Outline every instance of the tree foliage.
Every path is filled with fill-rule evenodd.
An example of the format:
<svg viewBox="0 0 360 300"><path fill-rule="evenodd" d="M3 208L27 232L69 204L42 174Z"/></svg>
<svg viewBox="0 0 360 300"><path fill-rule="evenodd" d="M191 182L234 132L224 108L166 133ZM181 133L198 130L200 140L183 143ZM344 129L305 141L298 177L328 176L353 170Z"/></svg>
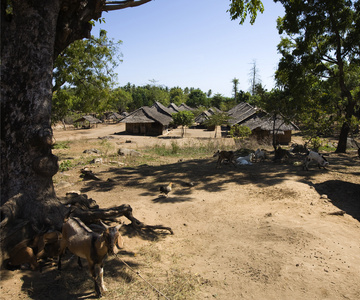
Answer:
<svg viewBox="0 0 360 300"><path fill-rule="evenodd" d="M218 112L208 118L204 123L205 126L210 127L215 127L215 138L217 134L217 132L216 127L219 126L224 125L228 125L229 118L230 118L228 114L224 112Z"/></svg>
<svg viewBox="0 0 360 300"><path fill-rule="evenodd" d="M231 127L230 132L229 132L232 137L236 139L243 139L249 137L251 134L252 133L249 127L237 124L235 124L235 125Z"/></svg>
<svg viewBox="0 0 360 300"><path fill-rule="evenodd" d="M180 112L172 114L173 122L175 126L182 126L182 137L183 137L185 133L185 129L186 125L187 127L191 126L194 122L194 115L192 112L188 111L180 111Z"/></svg>
<svg viewBox="0 0 360 300"><path fill-rule="evenodd" d="M257 16L258 11L262 13L263 13L264 9L264 7L261 1L259 0L231 0L230 8L228 11L230 12L231 18L232 20L239 19L240 19L240 24L244 23L248 15L250 15L250 23L252 24L254 23Z"/></svg>
<svg viewBox="0 0 360 300"><path fill-rule="evenodd" d="M89 39L80 40L76 41L72 44L57 57L54 64L53 83L54 83L53 90L55 99L52 111L53 117L55 121L62 117L66 106L68 110L77 110L85 113L106 111L111 107L110 94L115 82L116 76L115 69L121 61L121 55L119 48L121 41L116 42L108 38L106 31L101 30L98 38L93 36Z"/></svg>
<svg viewBox="0 0 360 300"><path fill-rule="evenodd" d="M197 108L195 107L203 106L208 107L209 105L209 100L204 92L199 89L193 89L188 96L187 104L192 107Z"/></svg>
<svg viewBox="0 0 360 300"><path fill-rule="evenodd" d="M339 95L336 100L338 104L338 111L343 117L337 152L345 152L347 136L350 130L351 120L358 109L360 102L359 96L352 82L356 82L357 72L359 70L360 56L360 2L343 0L336 1L328 0L297 1L275 0L283 4L286 13L284 17L278 19L278 29L280 34L286 34L277 48L282 56L276 76L279 84L284 87L301 106L306 113L307 100L312 97L313 89L324 85L320 82L328 81L338 89Z"/></svg>

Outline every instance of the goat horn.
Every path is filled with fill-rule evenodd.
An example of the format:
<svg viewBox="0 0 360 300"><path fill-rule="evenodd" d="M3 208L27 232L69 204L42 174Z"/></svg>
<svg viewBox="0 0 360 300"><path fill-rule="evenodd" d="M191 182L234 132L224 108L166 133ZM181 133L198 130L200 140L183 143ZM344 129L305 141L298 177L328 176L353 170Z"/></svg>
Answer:
<svg viewBox="0 0 360 300"><path fill-rule="evenodd" d="M120 224L115 227L117 231L118 230L123 226L121 225L125 224L121 222Z"/></svg>
<svg viewBox="0 0 360 300"><path fill-rule="evenodd" d="M106 225L103 221L102 223L102 220L99 220L101 225L105 227L105 229L109 228L111 226Z"/></svg>

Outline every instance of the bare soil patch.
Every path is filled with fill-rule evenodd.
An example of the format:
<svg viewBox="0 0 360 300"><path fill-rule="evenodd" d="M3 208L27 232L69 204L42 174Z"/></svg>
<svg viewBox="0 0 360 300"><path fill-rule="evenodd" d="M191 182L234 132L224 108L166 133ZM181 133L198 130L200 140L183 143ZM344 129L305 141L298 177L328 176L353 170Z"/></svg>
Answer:
<svg viewBox="0 0 360 300"><path fill-rule="evenodd" d="M64 196L66 192L74 190L84 193L96 200L102 208L126 203L131 205L135 217L151 225L161 224L173 228L174 236L167 233L137 232L124 225L125 248L121 253L121 258L172 299L360 299L360 162L355 150L345 154L327 154L331 166L326 170L319 170L312 164L308 172L293 164L296 159L274 164L270 159L247 166L232 167L228 164L216 169L216 160L210 156L184 160L164 158L135 167L120 157L116 163L106 162L88 165L102 180L81 180L79 171L83 166L78 166L55 176L57 196ZM92 281L87 270L77 270L76 259L69 254L61 275L52 264L47 264L42 273L25 270L1 271L0 299L90 299L94 297ZM101 141L98 137L113 136L109 140L115 152L120 147L135 149L140 152L145 148L160 144L205 142L215 133L204 131L189 131L186 139L179 139L176 130L164 138L156 138L124 135L119 125L110 125L88 130L55 131L56 141L77 140L69 149L54 150L63 160L84 156L83 150L97 147ZM109 258L105 265L105 282L109 290L104 299L158 299L158 294L127 268L116 258ZM174 188L167 198L159 196L158 185L174 182ZM182 285L188 289L176 293L171 287ZM345 210L345 215L332 214Z"/></svg>

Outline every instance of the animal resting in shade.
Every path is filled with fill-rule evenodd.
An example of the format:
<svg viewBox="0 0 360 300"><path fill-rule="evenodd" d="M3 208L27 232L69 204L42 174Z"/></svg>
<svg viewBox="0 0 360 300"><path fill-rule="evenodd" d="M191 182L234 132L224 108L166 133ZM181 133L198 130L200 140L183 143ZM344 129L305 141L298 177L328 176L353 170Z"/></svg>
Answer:
<svg viewBox="0 0 360 300"><path fill-rule="evenodd" d="M170 182L169 185L165 186L160 186L160 192L166 196L166 198L172 189L172 184L174 183Z"/></svg>

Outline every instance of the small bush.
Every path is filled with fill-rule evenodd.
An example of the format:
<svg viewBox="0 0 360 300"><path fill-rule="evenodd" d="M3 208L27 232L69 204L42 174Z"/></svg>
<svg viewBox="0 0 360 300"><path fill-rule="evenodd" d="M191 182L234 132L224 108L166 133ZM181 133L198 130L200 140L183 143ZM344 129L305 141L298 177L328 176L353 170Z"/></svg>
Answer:
<svg viewBox="0 0 360 300"><path fill-rule="evenodd" d="M73 167L72 162L69 160L64 160L66 161L62 161L59 166L59 170L60 172L67 171L71 168Z"/></svg>
<svg viewBox="0 0 360 300"><path fill-rule="evenodd" d="M58 142L53 145L53 149L66 149L70 148L70 144L69 146L70 142L68 141L60 141L62 142Z"/></svg>
<svg viewBox="0 0 360 300"><path fill-rule="evenodd" d="M172 154L176 154L180 151L180 147L176 142L172 142L171 145L172 149L171 152Z"/></svg>
<svg viewBox="0 0 360 300"><path fill-rule="evenodd" d="M230 135L234 138L246 138L250 136L252 132L251 131L249 127L245 126L243 126L237 124L233 126L232 126L230 130Z"/></svg>

